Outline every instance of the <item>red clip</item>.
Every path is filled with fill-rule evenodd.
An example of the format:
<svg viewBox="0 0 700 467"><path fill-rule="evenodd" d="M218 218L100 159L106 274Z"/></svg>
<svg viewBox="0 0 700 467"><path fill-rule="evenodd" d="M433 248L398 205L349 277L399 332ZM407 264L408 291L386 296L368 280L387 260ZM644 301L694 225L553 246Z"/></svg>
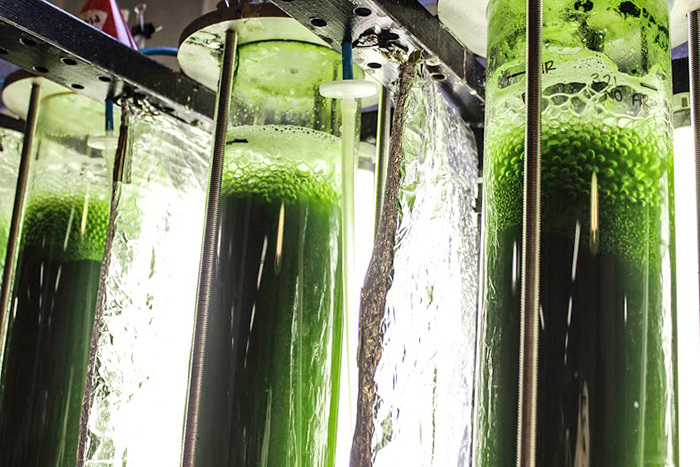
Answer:
<svg viewBox="0 0 700 467"><path fill-rule="evenodd" d="M115 0L87 0L80 12L77 16L89 24L112 36L124 44L134 49L138 49L124 18Z"/></svg>

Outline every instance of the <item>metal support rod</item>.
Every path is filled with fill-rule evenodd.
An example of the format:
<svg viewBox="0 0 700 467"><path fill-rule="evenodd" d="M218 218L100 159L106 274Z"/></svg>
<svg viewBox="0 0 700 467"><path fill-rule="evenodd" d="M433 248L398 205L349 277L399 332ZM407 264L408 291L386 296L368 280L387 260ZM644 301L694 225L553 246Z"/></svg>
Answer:
<svg viewBox="0 0 700 467"><path fill-rule="evenodd" d="M698 249L699 253L698 258L699 272L698 279L700 282L700 10L696 10L689 13L688 17L689 35L688 45L691 107L691 119L694 136L695 162L696 178L696 212L697 216L696 220L698 229Z"/></svg>
<svg viewBox="0 0 700 467"><path fill-rule="evenodd" d="M229 29L226 34L216 108L213 152L207 202L204 234L199 276L198 295L195 316L195 328L191 353L190 374L183 442L182 463L183 467L195 467L196 461L197 441L199 437L199 429L200 407L202 395L204 371L206 359L206 341L210 319L210 301L215 263L218 227L219 221L219 201L230 103L238 43L238 32Z"/></svg>
<svg viewBox="0 0 700 467"><path fill-rule="evenodd" d="M542 51L541 37L542 17L542 0L527 0L526 100L527 116L525 134L523 217L521 310L520 331L519 378L517 441L517 466L522 467L534 467L536 460L536 445L539 313L540 249L540 185L541 169L540 165L541 151L541 74L540 67Z"/></svg>
<svg viewBox="0 0 700 467"><path fill-rule="evenodd" d="M41 85L35 82L32 86L25 127L23 144L18 174L13 210L9 234L0 295L0 364L2 360L2 349L4 348L9 320L8 320L12 288L12 282L20 239L25 197L31 162L33 143L36 131Z"/></svg>
<svg viewBox="0 0 700 467"><path fill-rule="evenodd" d="M384 195L387 167L387 160L389 156L390 145L391 119L391 93L385 86L379 86L379 99L377 125L376 148L375 181L375 198L376 202L375 213L375 237L378 232L384 199Z"/></svg>

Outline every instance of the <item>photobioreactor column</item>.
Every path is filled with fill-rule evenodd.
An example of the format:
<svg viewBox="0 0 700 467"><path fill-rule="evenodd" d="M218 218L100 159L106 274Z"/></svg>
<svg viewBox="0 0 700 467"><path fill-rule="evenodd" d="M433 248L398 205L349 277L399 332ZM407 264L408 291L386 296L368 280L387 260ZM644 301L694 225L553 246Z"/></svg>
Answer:
<svg viewBox="0 0 700 467"><path fill-rule="evenodd" d="M319 85L341 78L341 54L321 45L297 40L274 40L250 41L244 18L230 26L240 31L219 200L218 232L203 361L202 383L195 417L198 431L193 455L186 451L187 459L206 465L334 465L338 405L343 316L341 252L341 120L340 103L320 96ZM292 19L276 17L271 20L282 27ZM258 18L261 25L269 24L269 18ZM280 35L275 29L267 37ZM193 414L192 399L187 411ZM203 48L203 53L210 55L210 48Z"/></svg>
<svg viewBox="0 0 700 467"><path fill-rule="evenodd" d="M109 214L109 190L108 171L102 152L87 146L88 136L104 134L104 105L67 91L44 96L40 104L36 138L38 150L32 163L24 217L20 252L15 280L0 387L0 464L10 466L41 465L75 465L81 402L101 263Z"/></svg>
<svg viewBox="0 0 700 467"><path fill-rule="evenodd" d="M536 433L536 464L543 466L595 465L600 466L677 465L677 418L676 331L673 291L673 231L670 55L668 33L668 0L594 1L544 0L542 37L541 274ZM480 372L475 451L476 466L514 465L516 455L523 207L523 175L525 107L526 1L492 0L489 11L485 161L485 192L484 293L480 335Z"/></svg>

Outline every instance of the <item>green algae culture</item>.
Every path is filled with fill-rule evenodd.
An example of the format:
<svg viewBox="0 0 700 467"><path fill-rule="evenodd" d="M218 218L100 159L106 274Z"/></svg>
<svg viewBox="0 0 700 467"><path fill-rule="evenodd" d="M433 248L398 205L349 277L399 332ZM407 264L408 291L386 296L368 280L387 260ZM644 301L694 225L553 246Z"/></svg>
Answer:
<svg viewBox="0 0 700 467"><path fill-rule="evenodd" d="M46 119L42 119L44 101L40 107L39 134L40 145L37 159L33 161L23 223L20 253L14 282L12 307L4 353L0 390L0 465L7 466L75 465L77 450L81 405L102 257L104 252L109 213L109 187L105 162L98 154L85 155L86 141L70 134L44 134Z"/></svg>
<svg viewBox="0 0 700 467"><path fill-rule="evenodd" d="M637 2L545 0L543 38L542 188L540 322L536 465L541 466L606 466L677 465L677 399L673 281L672 156L669 94L668 3L664 0ZM484 296L481 317L480 372L475 451L476 466L514 465L516 457L523 195L525 10L521 1L493 0L490 6L485 164Z"/></svg>
<svg viewBox="0 0 700 467"><path fill-rule="evenodd" d="M200 440L199 462L203 465L258 465L331 466L334 461L343 312L340 255L340 225L341 221L339 177L340 139L328 134L300 127L269 125L233 128L229 133L220 207L219 239L207 345L208 360L205 369L205 404L201 406L200 433L207 433Z"/></svg>

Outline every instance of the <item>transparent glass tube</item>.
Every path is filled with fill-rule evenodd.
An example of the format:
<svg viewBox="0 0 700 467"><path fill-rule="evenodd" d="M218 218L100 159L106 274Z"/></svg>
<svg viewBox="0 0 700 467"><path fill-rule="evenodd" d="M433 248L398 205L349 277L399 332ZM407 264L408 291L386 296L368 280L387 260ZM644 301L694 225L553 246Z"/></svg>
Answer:
<svg viewBox="0 0 700 467"><path fill-rule="evenodd" d="M69 92L45 97L40 104L37 134L37 151L30 176L22 233L21 247L14 284L13 299L0 386L0 450L3 465L71 465L75 464L81 404L94 311L109 214L109 192L108 171L101 152L88 147L87 138L104 133L103 104Z"/></svg>
<svg viewBox="0 0 700 467"><path fill-rule="evenodd" d="M336 441L343 320L341 249L341 118L339 104L318 94L320 84L338 79L341 73L341 55L325 47L293 41L268 41L242 45L238 51L238 62L234 82L220 203L218 247L211 310L212 323L207 335L206 398L200 431L208 436L202 445L202 462L218 465L333 465Z"/></svg>
<svg viewBox="0 0 700 467"><path fill-rule="evenodd" d="M575 466L676 465L678 460L675 298L673 292L673 188L670 107L671 90L667 0L601 1L544 0L542 84L542 201L541 290L537 435L537 465ZM526 41L525 1L491 0L489 14L485 164L485 274L480 347L481 368L476 449L476 465L507 465L515 463L517 417L522 229L525 65Z"/></svg>

